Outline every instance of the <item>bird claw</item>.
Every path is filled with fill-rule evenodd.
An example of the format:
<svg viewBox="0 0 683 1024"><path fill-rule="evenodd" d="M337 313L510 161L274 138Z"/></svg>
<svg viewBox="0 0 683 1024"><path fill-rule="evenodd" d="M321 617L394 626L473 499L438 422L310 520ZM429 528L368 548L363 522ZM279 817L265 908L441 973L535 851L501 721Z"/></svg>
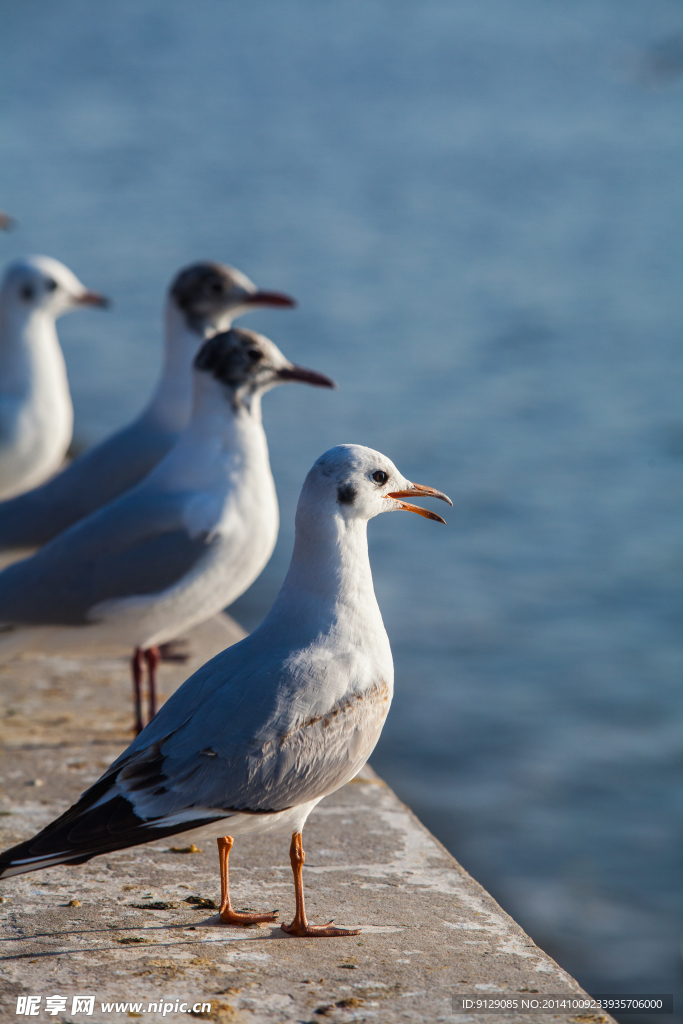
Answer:
<svg viewBox="0 0 683 1024"><path fill-rule="evenodd" d="M277 910L271 913L257 914L241 912L235 911L231 909L221 909L220 914L220 919L223 924L245 927L254 924L276 921L279 911Z"/></svg>
<svg viewBox="0 0 683 1024"><path fill-rule="evenodd" d="M355 936L361 934L361 929L344 929L331 926L331 922L326 925L317 925L303 924L295 919L289 925L283 924L280 925L281 929L287 934L299 937L332 937Z"/></svg>

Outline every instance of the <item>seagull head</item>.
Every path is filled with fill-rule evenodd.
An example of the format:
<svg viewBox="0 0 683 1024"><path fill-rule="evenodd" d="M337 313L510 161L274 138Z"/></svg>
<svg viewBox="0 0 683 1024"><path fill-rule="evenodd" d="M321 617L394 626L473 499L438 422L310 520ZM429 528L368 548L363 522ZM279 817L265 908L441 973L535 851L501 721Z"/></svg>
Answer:
<svg viewBox="0 0 683 1024"><path fill-rule="evenodd" d="M320 373L292 364L271 340L261 334L241 328L232 328L228 331L217 334L205 341L195 358L194 365L197 371L208 373L228 390L234 405L248 403L254 395L259 395L280 384L297 381L320 387L335 388L336 384L328 377Z"/></svg>
<svg viewBox="0 0 683 1024"><path fill-rule="evenodd" d="M3 303L19 311L29 314L39 310L56 318L72 309L89 306L106 307L110 301L102 295L86 288L67 266L57 260L46 256L34 256L15 261L7 268L0 291Z"/></svg>
<svg viewBox="0 0 683 1024"><path fill-rule="evenodd" d="M188 325L193 331L202 334L208 329L227 330L234 319L256 308L263 307L292 308L296 305L295 300L280 292L258 290L248 277L235 268L215 262L204 261L192 265L180 271L171 286L170 293L171 299L182 313Z"/></svg>
<svg viewBox="0 0 683 1024"><path fill-rule="evenodd" d="M414 512L426 518L445 523L444 519L434 512L404 501L406 497L438 498L452 505L450 498L439 490L409 481L400 473L391 460L379 452L361 445L345 444L331 448L318 459L307 476L302 493L301 502L347 520L357 519L368 520L383 512L401 510Z"/></svg>

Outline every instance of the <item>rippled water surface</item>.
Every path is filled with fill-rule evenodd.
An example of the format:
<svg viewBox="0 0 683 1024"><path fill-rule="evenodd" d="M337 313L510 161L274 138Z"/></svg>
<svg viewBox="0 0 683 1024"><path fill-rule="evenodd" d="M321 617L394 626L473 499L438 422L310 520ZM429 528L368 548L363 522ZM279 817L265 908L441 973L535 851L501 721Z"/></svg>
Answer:
<svg viewBox="0 0 683 1024"><path fill-rule="evenodd" d="M0 240L0 256L40 251L62 258L91 286L113 295L113 311L69 316L60 326L76 402L78 439L90 443L133 415L148 394L159 364L163 288L180 265L205 256L235 263L263 286L290 291L301 303L295 313L262 312L243 322L271 335L290 358L335 376L336 394L284 387L264 401L284 524L275 557L234 613L251 627L263 615L283 575L291 549L293 509L304 474L323 449L344 441L362 442L389 454L408 477L442 488L455 499L447 528L406 515L385 516L369 525L375 578L397 662L397 699L373 762L461 860L550 953L592 990L680 991L682 650L674 623L681 578L675 557L683 425L680 402L681 142L683 10L674 0L424 0L418 2L163 0L21 4L2 1L1 206L17 216L21 228Z"/></svg>

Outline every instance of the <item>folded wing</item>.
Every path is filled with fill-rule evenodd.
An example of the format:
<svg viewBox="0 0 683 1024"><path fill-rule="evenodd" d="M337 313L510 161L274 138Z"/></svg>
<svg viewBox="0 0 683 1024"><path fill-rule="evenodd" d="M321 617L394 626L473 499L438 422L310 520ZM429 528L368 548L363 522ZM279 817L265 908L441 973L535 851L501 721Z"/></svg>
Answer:
<svg viewBox="0 0 683 1024"><path fill-rule="evenodd" d="M75 523L126 492L144 478L168 451L178 435L158 430L139 421L135 421L74 460L70 465L41 486L0 504L0 549L31 547L45 543Z"/></svg>
<svg viewBox="0 0 683 1024"><path fill-rule="evenodd" d="M91 608L108 599L160 592L172 585L193 568L212 542L206 533L192 537L183 521L183 495L150 493L142 487L136 489L75 525L46 545L30 558L13 564L0 573L0 622L18 625L81 625L92 621Z"/></svg>

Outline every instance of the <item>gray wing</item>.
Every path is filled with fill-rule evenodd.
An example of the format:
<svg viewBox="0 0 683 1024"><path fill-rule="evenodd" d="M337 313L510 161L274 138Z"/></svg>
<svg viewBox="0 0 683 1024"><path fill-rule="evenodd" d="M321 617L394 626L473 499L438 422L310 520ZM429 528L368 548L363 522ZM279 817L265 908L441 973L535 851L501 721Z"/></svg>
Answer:
<svg viewBox="0 0 683 1024"><path fill-rule="evenodd" d="M207 534L191 537L182 520L183 496L151 493L144 488L137 488L78 523L43 547L32 557L9 566L0 575L0 622L18 625L79 625L94 621L87 615L93 606L106 599L156 593L172 585L193 568L211 542Z"/></svg>
<svg viewBox="0 0 683 1024"><path fill-rule="evenodd" d="M5 877L64 862L80 864L101 853L160 838L241 812L268 814L324 796L352 778L363 765L378 738L389 704L388 687L380 682L362 696L350 696L325 708L323 699L314 715L302 716L303 707L310 709L323 678L298 679L287 671L288 651L272 652L266 665L257 655L270 648L258 631L213 659L180 688L130 747L72 808L36 836L0 856L0 876Z"/></svg>
<svg viewBox="0 0 683 1024"><path fill-rule="evenodd" d="M77 458L65 469L40 487L0 504L0 549L30 547L42 545L75 523L124 493L141 481L170 449L179 435L156 429L142 417Z"/></svg>
<svg viewBox="0 0 683 1024"><path fill-rule="evenodd" d="M390 705L390 689L383 680L361 694L350 694L328 705L320 695L325 690L324 679L294 679L276 653L267 666L258 658L259 646L256 632L207 664L167 702L152 723L108 771L119 792L125 792L140 818L164 818L195 808L262 813L277 812L328 794L354 777L367 760L378 739ZM222 686L216 679L232 667L236 672ZM260 670L253 667L257 659L261 661Z"/></svg>

